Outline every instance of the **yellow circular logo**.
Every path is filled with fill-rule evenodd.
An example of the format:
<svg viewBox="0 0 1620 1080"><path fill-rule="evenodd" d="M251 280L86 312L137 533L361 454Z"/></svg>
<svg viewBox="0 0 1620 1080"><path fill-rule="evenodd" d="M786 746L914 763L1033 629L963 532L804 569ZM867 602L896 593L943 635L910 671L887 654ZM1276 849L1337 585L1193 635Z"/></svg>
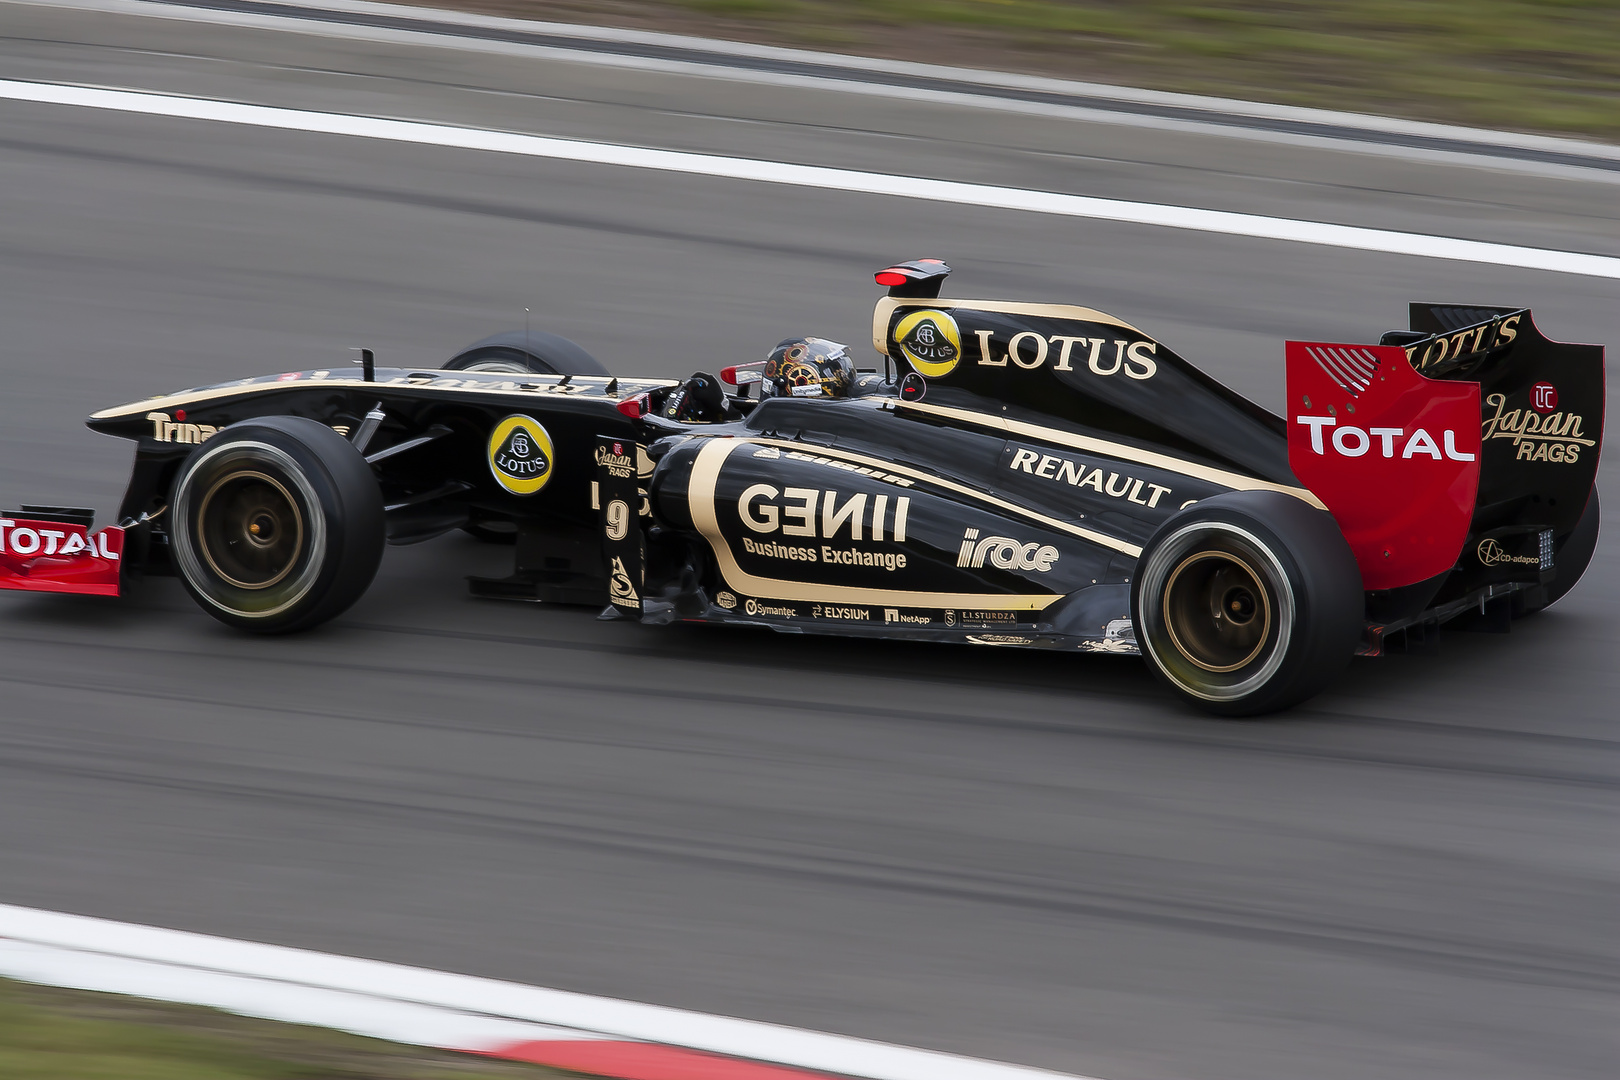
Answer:
<svg viewBox="0 0 1620 1080"><path fill-rule="evenodd" d="M552 473L554 451L553 442L544 427L532 417L516 414L505 418L495 425L488 442L488 455L491 472L498 484L506 490L519 495L531 495L540 491L549 480Z"/></svg>
<svg viewBox="0 0 1620 1080"><path fill-rule="evenodd" d="M906 359L916 371L926 377L937 378L947 375L954 369L961 357L961 343L959 330L953 318L944 312L932 309L924 309L909 313L899 320L893 331L893 339Z"/></svg>

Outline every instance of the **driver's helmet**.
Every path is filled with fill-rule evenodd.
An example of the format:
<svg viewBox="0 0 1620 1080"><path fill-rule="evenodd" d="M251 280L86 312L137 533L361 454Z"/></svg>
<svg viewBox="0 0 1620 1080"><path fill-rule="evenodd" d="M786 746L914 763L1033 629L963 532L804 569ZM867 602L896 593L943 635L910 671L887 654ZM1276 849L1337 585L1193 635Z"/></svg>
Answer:
<svg viewBox="0 0 1620 1080"><path fill-rule="evenodd" d="M762 396L801 397L843 397L849 394L856 372L845 346L829 340L811 337L784 340L774 348L765 364L761 392Z"/></svg>

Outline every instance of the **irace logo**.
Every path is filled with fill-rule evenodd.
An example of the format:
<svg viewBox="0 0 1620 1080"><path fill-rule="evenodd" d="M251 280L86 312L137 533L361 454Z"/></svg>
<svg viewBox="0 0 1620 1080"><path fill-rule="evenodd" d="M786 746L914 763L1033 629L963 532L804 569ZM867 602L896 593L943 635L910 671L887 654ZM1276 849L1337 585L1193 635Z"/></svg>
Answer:
<svg viewBox="0 0 1620 1080"><path fill-rule="evenodd" d="M1000 536L992 536L980 539L978 529L968 528L965 532L957 564L961 568L983 568L987 562L999 569L1033 571L1043 573L1048 572L1059 557L1059 552L1054 547L1041 545L1037 542L1023 543L1014 539Z"/></svg>
<svg viewBox="0 0 1620 1080"><path fill-rule="evenodd" d="M1335 452L1340 456L1358 458L1367 455L1377 441L1383 458L1394 458L1396 440L1404 440L1400 454L1401 459L1410 459L1416 456L1428 456L1435 460L1443 460L1441 448L1424 428L1417 428L1408 435L1401 427L1373 427L1366 429L1349 425L1339 426L1335 416L1312 416L1300 415L1295 420L1310 427L1311 450L1318 455L1326 454L1326 443L1330 442ZM1455 444L1456 432L1449 429L1443 431L1444 458L1457 461L1475 461L1476 454L1458 451ZM1331 438L1324 438L1324 428L1331 429Z"/></svg>

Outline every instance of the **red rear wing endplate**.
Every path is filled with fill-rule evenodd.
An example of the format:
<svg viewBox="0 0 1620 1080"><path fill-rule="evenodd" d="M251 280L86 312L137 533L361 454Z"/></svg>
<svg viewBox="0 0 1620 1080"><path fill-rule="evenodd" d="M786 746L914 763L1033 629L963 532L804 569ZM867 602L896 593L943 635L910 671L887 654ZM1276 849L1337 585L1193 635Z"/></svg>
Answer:
<svg viewBox="0 0 1620 1080"><path fill-rule="evenodd" d="M1286 344L1289 460L1294 474L1326 505L1342 529L1360 566L1365 590L1382 590L1413 584L1445 572L1455 566L1474 514L1480 471L1480 388L1476 382L1431 380L1415 372L1401 347L1291 342Z"/></svg>

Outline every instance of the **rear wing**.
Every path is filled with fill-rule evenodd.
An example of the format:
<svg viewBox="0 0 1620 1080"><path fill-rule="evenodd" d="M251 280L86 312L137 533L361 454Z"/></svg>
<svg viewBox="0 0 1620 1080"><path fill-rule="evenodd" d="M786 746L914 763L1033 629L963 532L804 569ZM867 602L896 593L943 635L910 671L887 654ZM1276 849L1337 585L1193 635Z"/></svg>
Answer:
<svg viewBox="0 0 1620 1080"><path fill-rule="evenodd" d="M1313 342L1287 343L1287 406L1289 462L1297 478L1327 505L1352 545L1367 591L1394 590L1440 579L1455 569L1474 579L1539 581L1552 571L1550 551L1574 530L1595 482L1604 416L1603 347L1553 342L1540 333L1527 309L1412 304L1409 330L1389 332L1378 345Z"/></svg>

